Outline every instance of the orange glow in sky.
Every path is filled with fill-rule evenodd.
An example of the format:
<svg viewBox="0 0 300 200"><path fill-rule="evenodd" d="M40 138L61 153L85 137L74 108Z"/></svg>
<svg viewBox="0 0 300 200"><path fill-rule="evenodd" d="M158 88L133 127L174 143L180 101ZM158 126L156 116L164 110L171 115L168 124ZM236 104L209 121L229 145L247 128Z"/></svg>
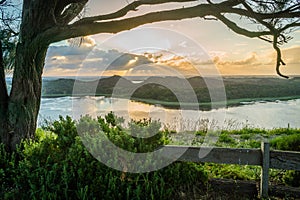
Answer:
<svg viewBox="0 0 300 200"><path fill-rule="evenodd" d="M68 42L62 42L52 45L49 49L44 72L44 76L96 76L99 74L110 76L111 75L127 75L140 65L140 71L136 70L136 74L142 75L143 73L157 75L158 68L152 67L155 71L147 70L147 65L158 65L162 66L166 65L175 70L187 76L199 75L195 70L195 66L202 68L208 75L210 66L214 66L223 75L275 75L275 53L271 44L258 39L251 39L237 34L230 30L220 22L212 20L205 20L197 18L178 21L172 21L149 24L139 27L130 31L125 31L118 34L100 34L87 37L80 48L68 45ZM300 28L292 33L293 40L281 47L284 60L288 66L282 67L282 73L289 75L300 75ZM88 7L88 15L104 14L112 12L127 4L125 0L116 0L108 2L101 0L91 0ZM203 52L196 50L194 51L188 40L193 41L203 48ZM141 13L159 9L153 6L145 6L140 9ZM103 68L113 58L117 60L109 68ZM182 36L178 40L175 36L168 34L170 31ZM167 9L173 6L173 4L159 8ZM120 37L117 40L113 39L115 37ZM129 16L135 14L133 11ZM168 30L166 31L156 31L158 30ZM149 48L152 44L153 49Z"/></svg>

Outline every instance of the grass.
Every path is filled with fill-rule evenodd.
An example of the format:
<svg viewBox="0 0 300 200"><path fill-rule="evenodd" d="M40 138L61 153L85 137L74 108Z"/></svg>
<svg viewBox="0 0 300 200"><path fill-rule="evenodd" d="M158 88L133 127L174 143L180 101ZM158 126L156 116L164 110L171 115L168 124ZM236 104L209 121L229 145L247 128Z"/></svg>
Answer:
<svg viewBox="0 0 300 200"><path fill-rule="evenodd" d="M223 130L219 132L208 133L203 131L196 131L192 144L194 146L200 146L202 145L207 134L213 135L218 138L215 143L211 143L215 146L221 147L242 148L260 148L261 144L261 141L266 139L270 141L271 149L294 151L300 151L300 129L281 128L269 130L245 127L245 128L238 130ZM260 167L258 166L223 165L219 164L205 163L204 168L207 172L210 178L228 178L236 180L253 180L258 182L260 179ZM270 169L270 182L275 184L286 185L297 187L300 187L300 175L299 171L289 170L282 170ZM181 136L181 145L190 145L188 140ZM170 139L172 145L172 136ZM177 144L176 139L174 144ZM182 142L187 141L187 143Z"/></svg>

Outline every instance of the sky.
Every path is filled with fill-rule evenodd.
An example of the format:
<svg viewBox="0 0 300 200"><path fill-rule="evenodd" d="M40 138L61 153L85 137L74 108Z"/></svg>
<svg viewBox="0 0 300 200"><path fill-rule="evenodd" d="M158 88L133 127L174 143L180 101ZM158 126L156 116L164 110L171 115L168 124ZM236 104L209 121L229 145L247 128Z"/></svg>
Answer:
<svg viewBox="0 0 300 200"><path fill-rule="evenodd" d="M171 75L195 76L202 75L275 75L275 53L271 44L255 38L251 39L237 34L230 30L220 22L213 20L205 20L197 18L178 21L172 21L155 23L144 25L129 31L124 31L117 34L101 34L89 36L84 39L80 47L75 45L77 40L64 41L51 45L48 52L43 76L109 76L113 75L132 76ZM300 28L292 33L293 39L281 47L284 61L286 62L287 66L281 68L282 73L288 75L293 76L300 75ZM108 13L112 12L127 4L127 0L112 0L108 2L103 0L91 0L87 8L88 15L94 15ZM169 9L173 7L178 7L178 4L168 4L161 6L144 6L137 12L132 12L128 15L130 16L160 9ZM253 28L253 25L241 22L246 27ZM235 19L239 22L238 18Z"/></svg>

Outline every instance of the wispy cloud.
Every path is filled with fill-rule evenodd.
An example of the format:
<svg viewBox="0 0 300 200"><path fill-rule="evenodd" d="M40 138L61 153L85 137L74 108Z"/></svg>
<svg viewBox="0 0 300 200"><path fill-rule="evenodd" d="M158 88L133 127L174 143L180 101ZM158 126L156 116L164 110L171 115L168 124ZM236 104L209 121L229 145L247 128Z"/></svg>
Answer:
<svg viewBox="0 0 300 200"><path fill-rule="evenodd" d="M243 59L239 60L231 60L233 61L223 60L219 58L221 57L216 57L213 59L215 64L220 65L230 66L243 65L255 65L259 64L258 61L257 54L254 52L252 52L251 55Z"/></svg>

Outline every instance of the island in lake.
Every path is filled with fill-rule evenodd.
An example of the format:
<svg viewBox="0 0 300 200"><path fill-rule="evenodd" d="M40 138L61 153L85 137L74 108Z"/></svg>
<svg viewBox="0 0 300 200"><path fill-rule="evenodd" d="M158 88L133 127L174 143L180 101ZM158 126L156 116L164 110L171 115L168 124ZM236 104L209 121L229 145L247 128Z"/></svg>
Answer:
<svg viewBox="0 0 300 200"><path fill-rule="evenodd" d="M203 110L211 109L211 101L214 101L214 105L224 106L224 102L216 102L211 97L211 91L222 90L220 83L224 84L226 102L225 103L226 106L235 106L256 101L270 101L296 99L300 97L300 77L295 77L291 79L285 79L274 77L262 77L256 76L252 77L234 76L220 78L208 77L192 77L188 78L168 77L150 77L145 79L133 80L126 77L115 76L94 80L78 80L69 78L49 79L44 79L42 93L43 98L69 96L103 96L108 97L112 96L120 98L129 98L133 100L151 104L158 104L170 108L178 108L182 105L186 104L186 108L194 106L190 101L190 94L194 94L198 101L197 106Z"/></svg>

